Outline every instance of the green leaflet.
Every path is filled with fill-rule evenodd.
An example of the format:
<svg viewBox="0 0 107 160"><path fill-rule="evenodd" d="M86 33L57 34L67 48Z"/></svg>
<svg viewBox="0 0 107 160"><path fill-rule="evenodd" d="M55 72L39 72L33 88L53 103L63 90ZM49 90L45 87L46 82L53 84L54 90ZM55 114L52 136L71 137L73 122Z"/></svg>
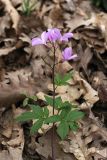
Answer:
<svg viewBox="0 0 107 160"><path fill-rule="evenodd" d="M38 106L40 105L35 105L29 104L29 105L36 116L36 118L40 118L44 116L44 113L42 107Z"/></svg>
<svg viewBox="0 0 107 160"><path fill-rule="evenodd" d="M49 111L47 107L44 107L44 115L46 119L49 115Z"/></svg>
<svg viewBox="0 0 107 160"><path fill-rule="evenodd" d="M49 123L53 123L58 122L61 120L59 115L55 115L51 116L45 119L44 122L45 124Z"/></svg>
<svg viewBox="0 0 107 160"><path fill-rule="evenodd" d="M36 121L31 128L31 134L33 134L38 131L38 128L39 130L42 126L43 124L43 120L45 119L40 119Z"/></svg>
<svg viewBox="0 0 107 160"><path fill-rule="evenodd" d="M21 121L21 122L25 121L29 121L30 120L35 119L35 116L33 112L26 112L24 113L23 113L15 119L17 120L15 121Z"/></svg>
<svg viewBox="0 0 107 160"><path fill-rule="evenodd" d="M76 132L79 127L77 123L76 122L73 122L69 123L69 126L72 131Z"/></svg>
<svg viewBox="0 0 107 160"><path fill-rule="evenodd" d="M70 111L66 118L67 121L76 121L84 117L84 113L80 111L76 110L72 110L74 111Z"/></svg>
<svg viewBox="0 0 107 160"><path fill-rule="evenodd" d="M62 140L65 139L69 131L69 126L67 122L61 122L58 127L57 130L58 135L59 135Z"/></svg>
<svg viewBox="0 0 107 160"><path fill-rule="evenodd" d="M55 108L57 109L61 107L62 105L62 101L61 97L56 97L55 100ZM53 98L49 97L50 96L45 96L45 101L46 99L47 104L53 106Z"/></svg>
<svg viewBox="0 0 107 160"><path fill-rule="evenodd" d="M66 82L71 79L72 75L72 73L68 73L63 76L60 74L56 74L55 79L55 84L58 86L65 85L69 84Z"/></svg>

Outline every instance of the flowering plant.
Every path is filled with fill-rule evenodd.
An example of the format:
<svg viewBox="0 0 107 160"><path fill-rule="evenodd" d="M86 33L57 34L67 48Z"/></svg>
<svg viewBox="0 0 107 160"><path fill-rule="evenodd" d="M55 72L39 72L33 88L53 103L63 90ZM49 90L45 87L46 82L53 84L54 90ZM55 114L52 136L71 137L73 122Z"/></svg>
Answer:
<svg viewBox="0 0 107 160"><path fill-rule="evenodd" d="M68 42L69 39L73 37L73 33L64 33L66 34L62 35L59 29L56 28L52 29L48 29L47 33L45 30L43 33L42 32L40 39L39 37L35 38L32 39L32 46L39 45L44 45L48 47L50 43L52 45L53 51L52 49L53 59L53 64L46 63L50 68L52 71L52 78L53 90L53 94L52 98L48 96L45 96L45 100L46 104L52 106L53 108L53 115L51 116L49 115L49 111L47 107L45 107L41 108L40 106L36 105L29 104L29 100L27 97L24 101L24 105L28 105L30 106L32 111L24 113L16 119L19 121L25 121L34 119L36 120L32 127L31 128L31 132L33 133L37 132L39 128L41 128L43 124L46 124L53 123L52 142L52 159L55 160L54 147L54 142L53 144L54 138L55 126L57 122L57 132L58 134L61 138L62 139L66 138L70 130L75 131L78 129L78 125L77 121L83 117L84 115L84 113L80 111L76 108L69 102L67 101L63 102L60 96L56 96L56 88L59 86L68 84L68 80L70 80L72 76L72 73L66 73L63 77L61 74L55 73L55 68L58 63L56 59L56 45L58 41L63 42ZM76 54L74 55L71 47L66 47L62 52L62 60L61 62L65 61L74 60L77 56ZM55 114L55 108L58 112L58 114ZM43 59L44 61L46 60L44 59Z"/></svg>

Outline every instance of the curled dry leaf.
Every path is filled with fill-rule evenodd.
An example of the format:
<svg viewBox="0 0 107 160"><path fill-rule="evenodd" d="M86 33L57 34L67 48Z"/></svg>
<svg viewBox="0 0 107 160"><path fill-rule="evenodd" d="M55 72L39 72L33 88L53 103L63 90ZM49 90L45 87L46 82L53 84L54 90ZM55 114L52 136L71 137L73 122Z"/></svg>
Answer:
<svg viewBox="0 0 107 160"><path fill-rule="evenodd" d="M24 99L25 96L22 94L33 95L38 92L40 88L38 88L33 80L33 79L30 78L30 80L28 77L27 81L24 77L20 77L20 75L17 82L16 78L14 81L14 79L10 79L11 83L10 81L10 84L5 84L1 83L0 90L0 107L9 107L10 105L15 103L19 101Z"/></svg>
<svg viewBox="0 0 107 160"><path fill-rule="evenodd" d="M73 78L74 78L74 81L78 82L83 89L84 90L83 93L84 91L83 96L86 102L87 102L91 105L89 106L92 107L94 103L98 101L99 100L98 93L96 90L94 90L88 82L81 78L77 72L75 72L75 74Z"/></svg>
<svg viewBox="0 0 107 160"><path fill-rule="evenodd" d="M77 139L74 138L76 137L72 137L72 141L70 143L66 141L59 142L61 143L60 144L62 147L65 153L73 153L75 156L77 160L89 160L89 159L86 155L87 150L85 151L82 150L81 146L79 146Z"/></svg>
<svg viewBox="0 0 107 160"><path fill-rule="evenodd" d="M4 151L0 151L0 160L5 160L8 159L6 160L11 160L11 156L8 151L9 150L2 150Z"/></svg>
<svg viewBox="0 0 107 160"><path fill-rule="evenodd" d="M10 47L8 48L0 49L0 56L7 55L11 52L15 50L15 47Z"/></svg>
<svg viewBox="0 0 107 160"><path fill-rule="evenodd" d="M6 74L4 75L6 76L4 76L8 83L10 82L8 81L12 81L10 80L18 82L19 81L19 77L24 77L24 78L23 82L24 80L27 81L29 76L30 78L32 73L31 70L31 68L29 67L24 67L26 68L19 69L15 71L11 71Z"/></svg>
<svg viewBox="0 0 107 160"><path fill-rule="evenodd" d="M8 14L7 14L2 17L0 17L0 36L4 37L5 35L5 29L9 28L10 26L10 18Z"/></svg>
<svg viewBox="0 0 107 160"><path fill-rule="evenodd" d="M11 157L11 159L17 160L21 159L19 160L23 160L22 156L24 144L24 137L23 130L20 124L18 124L14 121L13 127L12 130L12 134L9 140L8 141L4 141L3 140L2 145L6 146L6 147L8 151L9 157ZM14 105L13 107L13 117L15 118L19 113L20 112L18 108L17 110Z"/></svg>
<svg viewBox="0 0 107 160"><path fill-rule="evenodd" d="M10 15L12 19L13 25L12 26L16 31L16 33L18 29L18 25L20 18L20 17L17 11L13 6L10 0L1 0L5 5L6 10Z"/></svg>
<svg viewBox="0 0 107 160"><path fill-rule="evenodd" d="M50 12L49 16L51 21L52 26L54 26L60 28L62 27L63 21L63 11L59 5L55 5L55 8L54 6Z"/></svg>
<svg viewBox="0 0 107 160"><path fill-rule="evenodd" d="M61 148L65 151L63 152L69 153L73 153L77 160L92 160L94 156L94 158L95 160L99 160L96 158L104 158L104 160L107 156L107 147L103 146L103 142L105 144L107 141L107 132L106 128L105 128L100 125L100 121L95 118L93 119L88 118L90 117L86 117L85 121L81 121L81 129L77 130L79 131L75 133L71 132L67 141L62 141L60 142Z"/></svg>
<svg viewBox="0 0 107 160"><path fill-rule="evenodd" d="M19 1L15 0L11 0L14 7L18 6L22 4L22 0L17 0Z"/></svg>
<svg viewBox="0 0 107 160"><path fill-rule="evenodd" d="M51 157L51 141L52 129L50 130L44 135L38 139L38 141L39 143L36 142L36 150L39 155L41 155L47 159L49 158L47 157ZM72 160L70 159L76 160L74 156L71 154L67 154L63 152L59 144L60 140L56 133L55 134L54 136L55 140L54 138L55 152L55 156L56 158L54 159L59 160L63 160L61 159L66 160Z"/></svg>
<svg viewBox="0 0 107 160"><path fill-rule="evenodd" d="M7 110L1 115L0 120L0 126L2 127L1 131L1 135L2 135L6 138L10 139L12 134L13 126L13 113L11 108L8 110Z"/></svg>
<svg viewBox="0 0 107 160"><path fill-rule="evenodd" d="M76 66L76 70L77 68L80 72L81 68L84 74L87 78L89 81L89 73L88 66L90 62L93 57L93 53L89 47L87 47L84 51L83 48L80 43L77 48L77 52L79 57L80 57L80 60L77 62L75 68Z"/></svg>
<svg viewBox="0 0 107 160"><path fill-rule="evenodd" d="M72 21L67 20L69 21L66 20L67 27L71 29L70 30L71 32L75 30L77 28L81 26L88 26L94 22L95 22L95 15L92 15L90 19L86 20L87 19L83 19L85 18L79 15L75 17L73 17Z"/></svg>
<svg viewBox="0 0 107 160"><path fill-rule="evenodd" d="M100 30L97 26L95 26L89 25L91 26L81 27L79 30L79 28L76 30L79 34L79 38L77 39L81 39L79 40L84 39L86 43L86 44L88 47L93 48L93 50L98 52L99 53L104 53L105 49L106 49L105 46L105 40L104 36Z"/></svg>

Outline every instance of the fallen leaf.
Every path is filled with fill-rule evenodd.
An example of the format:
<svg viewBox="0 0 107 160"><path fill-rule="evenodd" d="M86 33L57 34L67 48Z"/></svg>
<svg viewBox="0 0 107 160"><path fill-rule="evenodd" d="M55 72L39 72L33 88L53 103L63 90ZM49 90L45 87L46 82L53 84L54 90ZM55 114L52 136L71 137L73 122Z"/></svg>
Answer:
<svg viewBox="0 0 107 160"><path fill-rule="evenodd" d="M10 15L12 19L13 23L12 27L16 30L16 33L18 29L18 25L20 18L20 17L17 11L13 6L10 0L1 0L5 5L7 11Z"/></svg>
<svg viewBox="0 0 107 160"><path fill-rule="evenodd" d="M38 139L39 143L36 142L36 150L38 153L39 154L46 158L51 157L51 138L52 130L49 130L46 134ZM59 140L60 142L59 138L55 132L54 142L55 148L54 147L55 151L55 154L56 160L61 160L59 159L63 160L61 159L66 160L71 160L73 158L75 160L74 156L71 154L67 154L62 151L60 146L59 144Z"/></svg>

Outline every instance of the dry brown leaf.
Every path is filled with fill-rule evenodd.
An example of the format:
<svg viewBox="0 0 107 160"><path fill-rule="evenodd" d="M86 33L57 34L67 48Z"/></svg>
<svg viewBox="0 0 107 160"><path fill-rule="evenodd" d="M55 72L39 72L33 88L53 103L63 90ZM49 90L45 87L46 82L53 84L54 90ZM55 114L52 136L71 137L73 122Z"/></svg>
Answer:
<svg viewBox="0 0 107 160"><path fill-rule="evenodd" d="M24 77L25 82L27 79L28 81L28 77L31 77L32 71L31 73L31 68L29 67L24 67L26 68L18 69L15 71L11 71L5 74L4 78L7 80L8 83L10 78L13 82L14 81L18 82L19 81L19 77ZM5 83L5 82L4 81L4 83Z"/></svg>
<svg viewBox="0 0 107 160"><path fill-rule="evenodd" d="M88 65L91 60L93 56L93 53L89 47L87 47L84 52L81 53L80 57L81 57L80 61L78 65L79 65L79 67L83 68L83 70L85 73L88 79L89 79L88 72Z"/></svg>
<svg viewBox="0 0 107 160"><path fill-rule="evenodd" d="M60 144L65 153L73 153L77 159L78 160L90 160L94 159L91 157L93 157L97 160L99 160L96 158L104 158L104 160L107 156L107 147L103 146L103 143L106 143L107 135L107 129L103 127L102 126L97 118L93 116L93 118L91 119L87 117L86 118L84 121L81 121L81 128L77 131L79 132L74 133L70 133L67 141L61 141Z"/></svg>
<svg viewBox="0 0 107 160"><path fill-rule="evenodd" d="M2 83L0 87L0 92L1 90L0 97L0 107L8 107L12 105L10 104L13 104L19 101L19 100L23 100L24 97L26 97L22 94L33 95L37 92L36 91L38 92L40 88L37 87L34 81L30 79L26 80L25 78L21 77L17 80L19 81L17 81L13 79L10 84L4 84Z"/></svg>
<svg viewBox="0 0 107 160"><path fill-rule="evenodd" d="M65 9L67 11L73 12L77 9L76 8L75 4L73 0L66 0L67 3L66 4L62 4L63 9Z"/></svg>
<svg viewBox="0 0 107 160"><path fill-rule="evenodd" d="M23 1L21 0L16 1L18 0L11 0L11 1L14 7L15 5L15 7L21 5Z"/></svg>
<svg viewBox="0 0 107 160"><path fill-rule="evenodd" d="M16 123L14 120L19 114L23 113L23 110L18 108L17 110L14 105L13 108L5 111L2 116L0 122L2 122L2 124L1 123L0 125L2 125L3 130L1 133L3 136L2 135L0 142L1 140L1 145L5 147L5 151L4 149L0 151L0 160L14 160L12 159L17 160L23 160L22 155L24 144L24 139L23 130L20 124Z"/></svg>
<svg viewBox="0 0 107 160"><path fill-rule="evenodd" d="M77 14L75 18L74 16L72 19L72 21L67 20L65 21L67 25L68 29L69 27L71 32L78 28L78 27L83 26L89 26L89 25L94 23L95 21L95 15L92 15L90 19L86 20L88 19L84 19L84 17L78 15L77 17Z"/></svg>
<svg viewBox="0 0 107 160"><path fill-rule="evenodd" d="M50 17L52 26L54 27L54 26L58 28L61 28L63 24L63 19L64 21L63 16L63 11L59 5L54 5L56 6L52 8L50 12L49 17Z"/></svg>
<svg viewBox="0 0 107 160"><path fill-rule="evenodd" d="M79 76L77 72L76 71L74 78L75 81L79 82L84 91L83 90L84 94L83 92L84 98L86 101L87 102L91 105L89 106L92 107L94 103L98 101L99 100L98 93L98 92L93 89L88 82L83 79Z"/></svg>
<svg viewBox="0 0 107 160"><path fill-rule="evenodd" d="M0 121L0 125L1 125L3 129L1 129L1 134L5 137L9 139L10 138L12 134L13 124L13 114L12 109L10 109L6 111L2 114L4 115L1 115Z"/></svg>
<svg viewBox="0 0 107 160"><path fill-rule="evenodd" d="M6 146L9 154L9 157L11 157L11 159L18 160L23 160L22 155L24 144L24 139L23 130L20 124L19 124L14 121L15 123L13 125L11 138L6 141L2 141L2 144ZM19 110L18 108L17 110L13 104L13 118L16 118L18 115L20 111Z"/></svg>
<svg viewBox="0 0 107 160"><path fill-rule="evenodd" d="M64 141L60 142L60 144L63 149L65 153L73 153L77 160L92 160L88 155L88 151L84 143L84 140L83 142L81 135L82 137L82 133L78 131L78 133L70 134L69 138L70 136L70 138L68 142L66 141Z"/></svg>
<svg viewBox="0 0 107 160"><path fill-rule="evenodd" d="M8 47L10 48L6 48L0 49L0 56L7 55L11 52L15 50L17 48L13 47Z"/></svg>
<svg viewBox="0 0 107 160"><path fill-rule="evenodd" d="M79 38L77 39L80 39L80 43L81 43L81 39L84 39L86 44L89 48L92 48L99 53L104 53L105 49L105 40L104 36L101 32L99 28L97 26L93 26L92 25L88 26L86 28L86 26L79 29L77 29L78 34L79 32ZM75 39L75 36L74 37Z"/></svg>
<svg viewBox="0 0 107 160"><path fill-rule="evenodd" d="M2 150L4 151L0 151L0 160L13 160L10 158L12 158L8 151L6 150Z"/></svg>
<svg viewBox="0 0 107 160"><path fill-rule="evenodd" d="M51 138L52 130L49 130L46 134L38 139L39 143L36 142L36 151L37 151L39 155L41 155L47 159L49 157L51 157ZM55 154L56 160L61 160L59 159L63 160L61 159L66 160L71 160L71 159L75 160L74 156L71 155L73 154L67 154L62 151L60 147L59 142L60 141L59 138L55 132L54 142L55 148Z"/></svg>
<svg viewBox="0 0 107 160"><path fill-rule="evenodd" d="M2 17L0 17L0 36L4 37L5 35L5 29L8 29L10 26L10 19L9 15L5 14L7 15L5 15Z"/></svg>
<svg viewBox="0 0 107 160"><path fill-rule="evenodd" d="M12 26L16 31L16 33L18 29L18 25L20 18L20 17L18 13L14 7L13 6L10 0L1 0L5 5L7 11L10 15L12 19L13 25Z"/></svg>
<svg viewBox="0 0 107 160"><path fill-rule="evenodd" d="M101 31L103 36L105 37L106 45L106 50L107 48L107 32L106 34L107 26L107 18L106 13L102 12L102 13L96 15L96 19L93 25L100 29L100 31Z"/></svg>

